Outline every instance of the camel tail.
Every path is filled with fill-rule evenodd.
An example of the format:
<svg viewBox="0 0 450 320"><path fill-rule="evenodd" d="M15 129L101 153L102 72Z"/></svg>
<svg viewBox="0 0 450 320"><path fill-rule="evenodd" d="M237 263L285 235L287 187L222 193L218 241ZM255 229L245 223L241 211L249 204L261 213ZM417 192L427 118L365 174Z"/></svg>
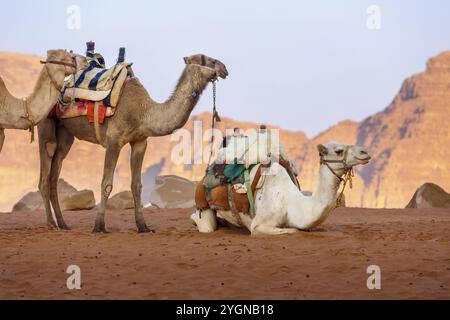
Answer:
<svg viewBox="0 0 450 320"><path fill-rule="evenodd" d="M5 138L4 129L2 128L0 128L0 154L1 152Z"/></svg>

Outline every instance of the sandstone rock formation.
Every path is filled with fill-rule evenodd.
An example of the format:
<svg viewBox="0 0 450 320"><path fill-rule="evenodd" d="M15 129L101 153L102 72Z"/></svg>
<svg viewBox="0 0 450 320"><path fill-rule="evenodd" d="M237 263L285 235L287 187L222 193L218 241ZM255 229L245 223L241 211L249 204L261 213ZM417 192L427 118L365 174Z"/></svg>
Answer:
<svg viewBox="0 0 450 320"><path fill-rule="evenodd" d="M443 189L437 185L432 183L426 183L418 188L413 197L406 207L407 208L450 208L450 194Z"/></svg>
<svg viewBox="0 0 450 320"><path fill-rule="evenodd" d="M95 202L94 193L89 190L83 190L79 191L62 179L58 180L58 195L61 207L63 211L68 210L88 210L95 207ZM21 200L14 205L12 210L13 212L22 211L26 211L44 209L42 198L39 191L27 193Z"/></svg>
<svg viewBox="0 0 450 320"><path fill-rule="evenodd" d="M180 177L172 175L164 176L157 177L155 187L150 196L150 201L152 205L161 208L189 208L195 206L194 196L195 194L196 183Z"/></svg>
<svg viewBox="0 0 450 320"><path fill-rule="evenodd" d="M290 156L295 159L300 169L300 182L303 190L314 190L319 159L315 147L319 143L333 140L345 143L357 143L363 145L372 153L373 159L370 165L363 167L356 172L353 189L346 191L346 206L383 207L404 207L419 184L431 181L450 191L450 149L444 146L450 145L449 115L450 99L450 50L428 60L426 70L405 80L397 95L386 109L360 122L342 121L309 140L304 133L280 130L280 136ZM31 190L38 184L39 166L37 143L29 144L29 135L26 131L7 130L5 144L0 157L0 210L9 209L14 200ZM75 141L62 169L62 177L76 185L91 189L99 198L104 154L103 148L85 142ZM193 164L175 163L172 159L174 148L180 141L172 141L170 137L149 138L149 146L143 165L143 173L153 165L159 175L176 175L196 182L204 173L207 153L192 152L188 157L193 160ZM0 72L11 91L18 96L24 96L32 90L36 76L41 68L38 57L6 53L0 53ZM130 172L128 161L130 150L126 145L119 159L114 182L114 192L129 190ZM198 123L203 122L203 135L210 126L210 113L202 113L192 117L185 127L192 134L199 129ZM219 129L238 127L244 129L257 128L260 124L236 121L222 116L223 122L219 123ZM149 202L148 191L142 197L143 204ZM31 76L24 78L17 75L26 72ZM82 169L89 159L89 170ZM206 146L207 142L199 142L197 146ZM150 189L144 180L144 191Z"/></svg>
<svg viewBox="0 0 450 320"><path fill-rule="evenodd" d="M23 197L13 206L12 211L12 212L25 211L29 211L40 210L44 209L43 201L41 195L39 191L35 191L37 192L30 192L28 193Z"/></svg>
<svg viewBox="0 0 450 320"><path fill-rule="evenodd" d="M116 194L110 198L109 199L107 203L107 208L110 209L123 210L130 209L134 209L134 201L133 196L131 191L123 191Z"/></svg>

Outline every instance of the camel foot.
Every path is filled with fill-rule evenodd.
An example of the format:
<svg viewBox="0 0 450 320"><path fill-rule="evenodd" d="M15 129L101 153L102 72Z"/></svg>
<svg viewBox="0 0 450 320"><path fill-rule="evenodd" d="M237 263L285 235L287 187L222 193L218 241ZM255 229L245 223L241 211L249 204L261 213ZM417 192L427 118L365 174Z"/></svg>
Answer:
<svg viewBox="0 0 450 320"><path fill-rule="evenodd" d="M92 232L93 233L109 233L106 228L104 224L98 224L96 223L94 228Z"/></svg>
<svg viewBox="0 0 450 320"><path fill-rule="evenodd" d="M58 230L58 228L54 222L53 221L49 222L48 220L47 224L47 228L50 230Z"/></svg>
<svg viewBox="0 0 450 320"><path fill-rule="evenodd" d="M107 228L94 228L92 232L93 233L101 233L105 234L110 233L105 229Z"/></svg>
<svg viewBox="0 0 450 320"><path fill-rule="evenodd" d="M60 231L61 230L66 230L66 231L70 230L70 226L69 228L65 223L60 224L58 223Z"/></svg>
<svg viewBox="0 0 450 320"><path fill-rule="evenodd" d="M155 230L152 228L146 227L148 226L144 225L142 226L138 226L138 233L155 233Z"/></svg>
<svg viewBox="0 0 450 320"><path fill-rule="evenodd" d="M214 232L217 228L216 216L214 212L211 210L206 210L201 213L201 218L200 216L200 212L198 211L194 213L190 216L190 218L193 224L197 226L198 231L202 233L209 233Z"/></svg>

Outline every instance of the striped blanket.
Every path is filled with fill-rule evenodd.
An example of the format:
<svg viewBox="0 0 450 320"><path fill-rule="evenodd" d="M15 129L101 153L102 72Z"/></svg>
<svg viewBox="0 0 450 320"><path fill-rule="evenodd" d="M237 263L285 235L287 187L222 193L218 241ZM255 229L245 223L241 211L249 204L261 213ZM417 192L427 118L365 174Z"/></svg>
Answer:
<svg viewBox="0 0 450 320"><path fill-rule="evenodd" d="M62 90L62 98L63 102L68 103L74 102L76 99L88 101L102 101L104 106L116 107L120 96L121 89L128 75L128 71L132 64L124 63L120 63L109 69L96 68L92 65L86 69L78 71L75 75L68 76L65 81Z"/></svg>

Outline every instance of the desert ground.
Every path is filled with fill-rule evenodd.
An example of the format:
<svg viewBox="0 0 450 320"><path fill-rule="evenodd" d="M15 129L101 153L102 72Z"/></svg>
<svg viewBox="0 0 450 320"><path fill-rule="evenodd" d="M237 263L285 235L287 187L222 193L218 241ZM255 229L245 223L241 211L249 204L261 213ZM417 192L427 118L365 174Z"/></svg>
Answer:
<svg viewBox="0 0 450 320"><path fill-rule="evenodd" d="M212 234L199 234L188 218L193 209L144 209L147 222L158 231L154 234L136 234L133 211L107 211L107 224L110 234L91 234L95 211L65 212L66 221L72 227L72 231L52 231L45 228L45 215L42 211L8 214L0 214L0 299L267 299L450 299L450 209L368 209L340 208L317 230L279 237L251 237L243 230L223 228ZM68 290L66 267L74 264L81 268L82 290ZM370 265L378 265L381 269L381 290L368 290L366 269Z"/></svg>

